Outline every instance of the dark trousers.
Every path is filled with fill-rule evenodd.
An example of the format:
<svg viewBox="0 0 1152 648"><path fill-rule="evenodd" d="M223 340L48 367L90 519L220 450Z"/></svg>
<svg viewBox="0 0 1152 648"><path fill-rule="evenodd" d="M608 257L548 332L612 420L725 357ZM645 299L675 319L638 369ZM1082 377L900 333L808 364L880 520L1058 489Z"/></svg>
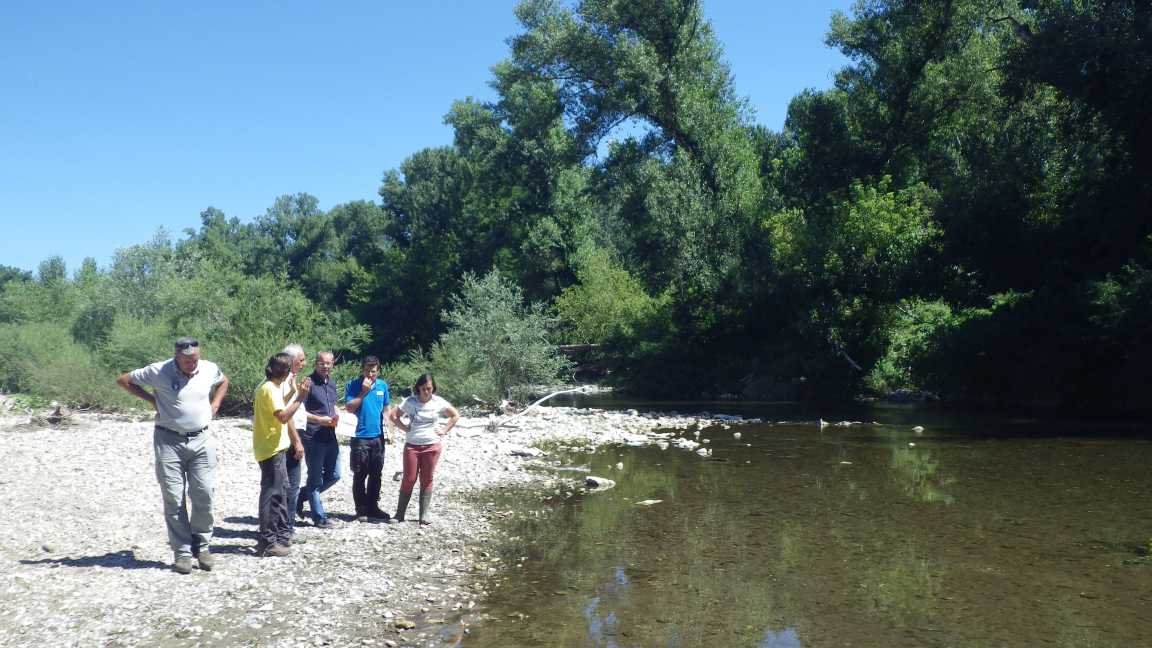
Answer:
<svg viewBox="0 0 1152 648"><path fill-rule="evenodd" d="M288 505L290 523L297 509L298 498L301 481L302 465L302 461L294 459L294 453L290 447L285 453L285 459L287 479L286 487L288 494L287 507ZM289 527L294 529L292 523Z"/></svg>
<svg viewBox="0 0 1152 648"><path fill-rule="evenodd" d="M377 511L381 487L381 478L384 462L384 445L382 436L374 438L353 438L350 442L350 468L353 473L352 490L357 515L365 515Z"/></svg>
<svg viewBox="0 0 1152 648"><path fill-rule="evenodd" d="M264 545L279 544L288 545L291 537L291 513L288 508L286 453L282 451L269 458L259 462L261 473L261 484L258 515L259 524L257 537L259 542Z"/></svg>

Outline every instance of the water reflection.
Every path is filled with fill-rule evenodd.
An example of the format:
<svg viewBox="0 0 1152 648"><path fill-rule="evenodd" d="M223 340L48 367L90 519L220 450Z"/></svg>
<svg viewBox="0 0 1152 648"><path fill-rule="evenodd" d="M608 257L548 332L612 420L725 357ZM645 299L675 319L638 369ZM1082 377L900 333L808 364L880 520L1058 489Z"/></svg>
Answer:
<svg viewBox="0 0 1152 648"><path fill-rule="evenodd" d="M630 583L622 566L617 566L614 570L614 577L603 593L590 599L584 608L584 616L587 622L588 640L588 645L612 647L617 645L614 638L619 632L616 610L628 607L627 588ZM601 609L601 600L607 596L610 602Z"/></svg>
<svg viewBox="0 0 1152 648"><path fill-rule="evenodd" d="M801 648L801 643L799 637L796 632L795 628L787 628L777 631L767 630L761 642L757 644L759 648Z"/></svg>
<svg viewBox="0 0 1152 648"><path fill-rule="evenodd" d="M881 553L873 564L864 569L861 588L866 592L869 607L876 616L888 619L893 625L900 626L908 625L916 619L935 620L942 586L939 573L917 548L915 542L907 540L894 551Z"/></svg>
<svg viewBox="0 0 1152 648"><path fill-rule="evenodd" d="M954 483L954 479L940 474L940 460L934 451L924 448L896 446L892 448L890 467L892 478L899 484L906 495L922 502L952 504L955 499L943 489Z"/></svg>
<svg viewBox="0 0 1152 648"><path fill-rule="evenodd" d="M905 433L883 428L828 430L783 426L743 427L740 441L717 430L704 430L718 462L673 449L626 448L566 457L566 466L582 466L618 481L612 491L545 498L530 490L485 497L502 509L522 512L504 523L509 540L499 546L504 564L523 564L496 581L464 646L622 646L1005 645L1136 645L1152 634L1152 592L1147 569L1123 564L1128 548L1148 538L1151 513L1144 480L1152 445L1130 441L1092 442L1030 438L959 442L954 428L947 442L926 436L911 447ZM658 505L638 506L643 500L663 500Z"/></svg>

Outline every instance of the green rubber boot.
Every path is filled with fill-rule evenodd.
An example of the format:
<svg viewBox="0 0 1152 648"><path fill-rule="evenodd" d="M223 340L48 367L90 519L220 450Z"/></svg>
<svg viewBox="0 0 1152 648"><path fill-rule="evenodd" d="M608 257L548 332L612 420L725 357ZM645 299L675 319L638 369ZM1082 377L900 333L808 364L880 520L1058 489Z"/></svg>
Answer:
<svg viewBox="0 0 1152 648"><path fill-rule="evenodd" d="M393 522L404 522L406 517L406 510L411 498L411 491L407 492L400 491L399 493L396 511L392 519Z"/></svg>
<svg viewBox="0 0 1152 648"><path fill-rule="evenodd" d="M431 488L426 490L421 490L419 497L419 523L423 525L431 524L429 513L431 502L432 492Z"/></svg>

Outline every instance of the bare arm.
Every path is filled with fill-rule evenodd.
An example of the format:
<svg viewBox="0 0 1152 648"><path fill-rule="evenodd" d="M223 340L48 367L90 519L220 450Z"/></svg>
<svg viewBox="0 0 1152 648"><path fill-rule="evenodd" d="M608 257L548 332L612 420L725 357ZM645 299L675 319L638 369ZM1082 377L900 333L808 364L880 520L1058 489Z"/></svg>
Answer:
<svg viewBox="0 0 1152 648"><path fill-rule="evenodd" d="M350 394L346 394L347 401L345 407L349 413L356 414L360 408L363 398L371 390L376 381L364 378L361 383L361 392L353 398Z"/></svg>
<svg viewBox="0 0 1152 648"><path fill-rule="evenodd" d="M397 429L399 429L405 433L409 432L409 426L403 423L401 418L403 413L400 408L390 408L386 414L388 422Z"/></svg>
<svg viewBox="0 0 1152 648"><path fill-rule="evenodd" d="M291 423L294 415L300 406L300 400L294 400L284 408L275 411L274 416L281 423Z"/></svg>
<svg viewBox="0 0 1152 648"><path fill-rule="evenodd" d="M332 420L332 417L328 416L317 415L309 412L307 415L307 421L324 427L332 427L334 424Z"/></svg>
<svg viewBox="0 0 1152 648"><path fill-rule="evenodd" d="M123 373L118 377L116 381L118 385L129 393L149 403L154 410L156 409L156 403L154 395L131 381L131 373Z"/></svg>
<svg viewBox="0 0 1152 648"><path fill-rule="evenodd" d="M221 374L221 381L216 385L214 393L211 400L211 404L213 416L217 414L229 387L229 381L226 375Z"/></svg>
<svg viewBox="0 0 1152 648"><path fill-rule="evenodd" d="M456 425L460 418L460 414L453 405L448 405L442 412L448 415L449 419L439 433L440 436L446 436L451 429Z"/></svg>
<svg viewBox="0 0 1152 648"><path fill-rule="evenodd" d="M396 408L389 404L382 413L381 418L382 426L386 433L387 439L389 444L395 444L394 433L394 427L392 423L392 413L396 411Z"/></svg>
<svg viewBox="0 0 1152 648"><path fill-rule="evenodd" d="M330 427L334 426L333 417L329 416L315 414L306 411L306 422L315 424L326 427Z"/></svg>
<svg viewBox="0 0 1152 648"><path fill-rule="evenodd" d="M304 450L301 439L295 427L293 419L289 418L287 422L287 427L294 458L298 462L304 455ZM295 402L299 405L300 400Z"/></svg>
<svg viewBox="0 0 1152 648"><path fill-rule="evenodd" d="M294 415L307 397L310 390L310 384L306 381L301 386L297 393L297 397L290 402L285 408L276 411L274 415L277 420L282 423L291 423ZM289 425L290 435L295 433L294 425Z"/></svg>

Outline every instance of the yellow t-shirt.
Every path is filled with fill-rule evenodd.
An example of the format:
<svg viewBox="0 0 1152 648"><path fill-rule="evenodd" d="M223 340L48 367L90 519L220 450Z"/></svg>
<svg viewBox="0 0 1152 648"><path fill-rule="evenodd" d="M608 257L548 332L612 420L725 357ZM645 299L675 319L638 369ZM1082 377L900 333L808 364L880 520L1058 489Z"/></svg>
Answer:
<svg viewBox="0 0 1152 648"><path fill-rule="evenodd" d="M262 461L291 446L286 424L276 419L275 412L286 408L280 388L270 381L264 381L257 389L255 395L255 407L253 425L253 451L257 461Z"/></svg>

